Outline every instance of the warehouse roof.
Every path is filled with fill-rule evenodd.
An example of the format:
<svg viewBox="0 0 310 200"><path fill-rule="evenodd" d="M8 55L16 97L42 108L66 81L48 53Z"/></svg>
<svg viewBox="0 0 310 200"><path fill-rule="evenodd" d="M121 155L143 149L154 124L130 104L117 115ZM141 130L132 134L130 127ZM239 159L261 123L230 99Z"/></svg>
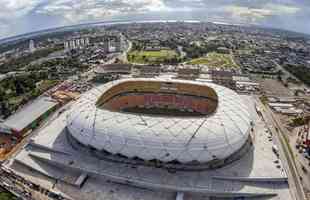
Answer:
<svg viewBox="0 0 310 200"><path fill-rule="evenodd" d="M49 110L59 104L58 103L58 102L49 97L41 97L27 105L19 111L8 118L4 123L8 126L13 128L14 130L19 131L23 130L25 128Z"/></svg>

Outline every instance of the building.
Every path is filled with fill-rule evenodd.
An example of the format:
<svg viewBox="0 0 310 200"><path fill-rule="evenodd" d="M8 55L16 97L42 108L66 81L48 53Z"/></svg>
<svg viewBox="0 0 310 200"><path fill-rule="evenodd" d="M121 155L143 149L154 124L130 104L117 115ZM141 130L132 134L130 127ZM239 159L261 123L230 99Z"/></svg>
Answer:
<svg viewBox="0 0 310 200"><path fill-rule="evenodd" d="M178 73L177 77L178 79L195 80L199 78L200 77L201 69L197 67L193 68L192 66L192 68L184 67L185 68L180 68L178 69Z"/></svg>
<svg viewBox="0 0 310 200"><path fill-rule="evenodd" d="M81 37L79 38L75 38L64 41L64 48L66 52L67 52L74 49L80 49L85 47L89 45L90 45L90 41L88 37Z"/></svg>
<svg viewBox="0 0 310 200"><path fill-rule="evenodd" d="M0 122L0 134L12 134L12 129L13 128L9 127L3 123Z"/></svg>
<svg viewBox="0 0 310 200"><path fill-rule="evenodd" d="M40 97L40 98L29 104L16 113L12 115L5 121L4 120L4 125L11 128L13 133L19 136L22 136L30 130L40 125L41 121L48 117L57 107L59 103L55 101L49 97Z"/></svg>
<svg viewBox="0 0 310 200"><path fill-rule="evenodd" d="M36 49L35 48L35 44L34 40L30 40L29 45L29 52L33 53L33 51L34 53Z"/></svg>
<svg viewBox="0 0 310 200"><path fill-rule="evenodd" d="M233 157L246 146L251 128L251 118L240 98L235 92L227 88L214 84L180 80L167 81L163 79L124 79L107 83L84 95L78 101L67 118L67 129L72 139L82 146L91 148L97 155L104 154L120 155L124 158L145 161L155 160L159 163L175 163L185 164L197 162L216 166L231 162ZM213 132L216 134L211 136L209 132ZM223 100L229 96L229 100ZM139 139L143 134L143 140Z"/></svg>
<svg viewBox="0 0 310 200"><path fill-rule="evenodd" d="M217 47L217 52L225 54L230 54L231 52L231 50L225 47L219 47L218 49Z"/></svg>
<svg viewBox="0 0 310 200"><path fill-rule="evenodd" d="M161 66L157 65L136 65L132 67L133 77L139 77L150 78L155 77L159 75L160 75L161 70Z"/></svg>
<svg viewBox="0 0 310 200"><path fill-rule="evenodd" d="M213 82L217 84L222 85L229 88L234 89L236 88L236 81L233 79L234 73L230 71L218 70L211 70L210 72L212 79Z"/></svg>
<svg viewBox="0 0 310 200"><path fill-rule="evenodd" d="M117 80L94 88L81 96L70 108L63 111L33 136L28 144L9 161L4 165L17 174L39 184L49 182L44 186L51 191L56 192L71 199L82 200L87 199L91 200L106 199L107 197L130 200L140 199L153 200L166 200L182 197L182 193L202 199L262 199L275 200L284 199L289 200L293 199L288 186L286 173L278 169L273 161L279 159L272 151L273 142L268 142L268 136L264 130L264 124L257 123L254 144L250 133L253 129L251 116L255 114L254 102L247 97L244 105L244 97L225 87L211 83L204 83L193 81L161 78L151 79L140 78ZM259 120L254 115L253 120Z"/></svg>
<svg viewBox="0 0 310 200"><path fill-rule="evenodd" d="M110 51L110 41L108 37L104 37L104 39L103 48L105 53L109 53Z"/></svg>
<svg viewBox="0 0 310 200"><path fill-rule="evenodd" d="M278 108L287 109L292 108L295 106L293 104L287 103L268 103L268 105L272 108Z"/></svg>
<svg viewBox="0 0 310 200"><path fill-rule="evenodd" d="M115 63L111 64L103 65L96 67L98 68L94 69L95 76L94 81L99 82L107 82L108 80L112 80L116 79L121 75L129 75L131 72L133 65L131 64L126 64Z"/></svg>
<svg viewBox="0 0 310 200"><path fill-rule="evenodd" d="M122 50L122 41L121 43L122 37L121 36L116 38L115 39L115 51L117 52L121 52Z"/></svg>

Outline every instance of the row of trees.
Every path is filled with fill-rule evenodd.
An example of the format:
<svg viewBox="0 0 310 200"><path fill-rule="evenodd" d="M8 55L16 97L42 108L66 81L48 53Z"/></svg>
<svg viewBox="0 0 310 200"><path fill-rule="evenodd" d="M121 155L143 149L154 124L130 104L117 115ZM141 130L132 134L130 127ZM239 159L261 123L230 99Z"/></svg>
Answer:
<svg viewBox="0 0 310 200"><path fill-rule="evenodd" d="M39 81L47 79L48 75L46 72L42 72L36 73L34 72L29 74L21 76L16 76L9 79L2 80L0 83L0 111L4 116L6 118L19 108L20 106L25 104L29 101L37 97L43 92L40 87L36 87L36 85Z"/></svg>
<svg viewBox="0 0 310 200"><path fill-rule="evenodd" d="M64 68L71 69L78 69L79 71L83 71L87 69L88 69L88 67L87 65L83 65L77 58L68 58L64 59L58 59L50 60L40 64L28 65L26 70L29 71L33 71L44 70L51 71L51 72L55 70L55 67L59 66L63 66Z"/></svg>
<svg viewBox="0 0 310 200"><path fill-rule="evenodd" d="M18 75L9 79L5 79L0 82L0 114L4 115L4 117L8 117L21 106L25 104L31 100L37 97L54 85L60 80L64 79L78 71L84 71L88 69L88 65L84 65L76 58L69 58L67 59L60 59L52 60L45 62L41 64L33 65L28 65L26 68L26 73L23 75ZM43 81L42 87L37 87L37 84L41 81Z"/></svg>
<svg viewBox="0 0 310 200"><path fill-rule="evenodd" d="M164 58L150 58L144 55L140 57L140 56L133 54L128 54L127 57L127 59L131 62L135 63L136 62L148 63L153 64L171 64L171 65L180 63L181 62L185 60L177 56L170 57Z"/></svg>
<svg viewBox="0 0 310 200"><path fill-rule="evenodd" d="M204 44L200 46L198 46L194 44L186 45L186 43L183 47L183 51L186 52L187 56L187 57L192 59L194 58L198 58L203 56L208 53L212 52L216 52L218 48L218 46L214 44Z"/></svg>
<svg viewBox="0 0 310 200"><path fill-rule="evenodd" d="M285 66L284 64L284 68L287 70L299 79L309 86L310 86L310 68L305 67L307 66L301 66L303 65L298 66L286 64Z"/></svg>
<svg viewBox="0 0 310 200"><path fill-rule="evenodd" d="M15 71L20 69L24 67L33 61L37 60L41 58L46 57L50 54L54 52L62 49L64 47L58 46L55 47L38 50L31 54L17 58L13 58L8 61L0 66L0 73L6 73L11 71Z"/></svg>
<svg viewBox="0 0 310 200"><path fill-rule="evenodd" d="M17 198L10 193L8 192L0 192L0 200L16 200Z"/></svg>

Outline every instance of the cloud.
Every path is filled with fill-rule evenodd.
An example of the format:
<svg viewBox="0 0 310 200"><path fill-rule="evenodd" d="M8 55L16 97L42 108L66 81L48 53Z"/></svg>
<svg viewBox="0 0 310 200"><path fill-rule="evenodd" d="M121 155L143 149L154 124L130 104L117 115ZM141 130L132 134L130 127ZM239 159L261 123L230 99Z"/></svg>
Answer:
<svg viewBox="0 0 310 200"><path fill-rule="evenodd" d="M2 20L11 18L12 19L22 17L27 14L38 5L41 1L39 0L0 0L0 5L1 3L0 10L0 17Z"/></svg>
<svg viewBox="0 0 310 200"><path fill-rule="evenodd" d="M259 22L259 21L269 17L276 16L282 16L293 15L297 13L300 9L299 7L293 6L276 4L268 3L269 4L262 5L259 7L255 6L255 7L251 6L245 7L247 6L239 6L233 5L227 6L224 8L225 12L229 13L233 18L253 23Z"/></svg>
<svg viewBox="0 0 310 200"><path fill-rule="evenodd" d="M284 28L296 28L303 31L309 29L305 29L305 25L310 19L310 0L0 0L0 37L4 37L18 33L22 33L58 26L70 25L74 24L114 19L161 19L168 15L169 19L178 18L202 20L217 19L225 20L236 23L251 23L276 26L280 25Z"/></svg>
<svg viewBox="0 0 310 200"><path fill-rule="evenodd" d="M266 4L265 9L266 9L270 10L273 15L291 15L296 14L299 10L300 12L301 8L291 5L272 4Z"/></svg>
<svg viewBox="0 0 310 200"><path fill-rule="evenodd" d="M70 22L90 21L95 20L101 20L107 17L126 14L131 13L141 13L149 11L161 11L167 9L162 1L163 0L109 0L105 1L91 0L77 0L73 1L65 0L54 0L45 6L36 11L39 13L49 15L60 15Z"/></svg>

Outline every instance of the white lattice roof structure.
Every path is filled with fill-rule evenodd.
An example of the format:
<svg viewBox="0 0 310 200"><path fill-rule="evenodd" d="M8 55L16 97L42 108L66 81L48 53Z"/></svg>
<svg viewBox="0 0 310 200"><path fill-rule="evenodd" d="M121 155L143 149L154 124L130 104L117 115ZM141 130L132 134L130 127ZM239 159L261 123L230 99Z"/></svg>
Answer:
<svg viewBox="0 0 310 200"><path fill-rule="evenodd" d="M130 158L137 157L146 160L151 160L156 159L164 162L175 161L186 163L194 161L203 162L207 162L216 159L225 159L237 151L244 145L248 138L251 127L251 118L246 106L239 95L232 90L212 83L202 83L194 81L157 79L144 79L126 79L110 82L93 89L86 93L72 106L70 114L67 117L67 128L70 134L82 144L94 148L99 151L103 150L115 154L120 154ZM218 97L218 104L216 109L212 114L200 116L190 117L155 115L148 115L133 113L112 111L97 106L96 102L104 93L113 87L130 80L141 81L147 81L181 83L185 83L212 88L216 93Z"/></svg>

